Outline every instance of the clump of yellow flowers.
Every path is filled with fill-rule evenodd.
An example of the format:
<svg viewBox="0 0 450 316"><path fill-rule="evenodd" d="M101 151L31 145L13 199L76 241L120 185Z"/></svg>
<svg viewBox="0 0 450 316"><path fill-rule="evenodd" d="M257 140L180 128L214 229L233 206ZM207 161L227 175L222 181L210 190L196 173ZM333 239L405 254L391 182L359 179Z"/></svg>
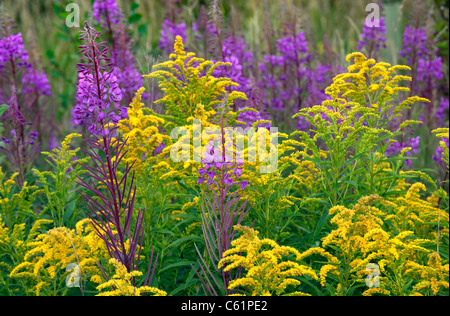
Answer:
<svg viewBox="0 0 450 316"><path fill-rule="evenodd" d="M340 295L350 295L356 285L364 283L370 271L369 266L375 263L379 268L379 287L368 288L361 294L366 295L380 294L400 296L409 295L437 294L441 288L448 288L448 263L446 272L440 255L430 249L436 249L436 231L432 223L437 221L439 210L434 206L433 199L427 201L420 198L418 190L425 190L425 186L420 183L414 183L406 194L389 200L384 199L377 195L368 196L360 199L356 205L351 208L340 206L333 207L329 212L334 216L330 222L337 227L331 233L322 239L322 247L335 249L340 262L334 269L334 280L339 285L332 287L333 282L327 282L326 287L333 293ZM441 232L441 242L448 239L448 230ZM411 280L416 280L417 284L409 288ZM441 218L448 223L448 213ZM423 290L428 288L432 289L432 293ZM425 260L429 264L422 264Z"/></svg>
<svg viewBox="0 0 450 316"><path fill-rule="evenodd" d="M294 248L286 246L280 246L275 241L265 238L261 240L258 236L259 232L248 227L236 225L235 230L242 232L241 236L232 242L232 248L223 253L223 258L219 263L218 267L228 271L235 268L241 267L246 270L246 276L231 281L229 285L230 290L240 287L244 287L251 296L283 295L283 294L304 296L309 294L298 291L288 292L288 286L298 287L301 283L297 277L308 277L314 280L319 280L317 273L311 268L291 260L285 260L290 256L294 257L296 261L300 261L307 256L317 252L333 261L337 260L329 254L321 250L313 249L307 253L302 254Z"/></svg>
<svg viewBox="0 0 450 316"><path fill-rule="evenodd" d="M97 290L101 292L96 296L141 296L144 294L151 294L155 296L165 296L168 294L163 291L156 288L147 286L137 287L133 285L134 278L144 275L140 271L136 271L128 272L125 266L120 263L117 259L112 258L108 261L115 268L115 274L107 281L97 286ZM109 288L109 291L101 291Z"/></svg>
<svg viewBox="0 0 450 316"><path fill-rule="evenodd" d="M184 49L182 38L178 35L175 40L174 49L174 53L169 56L170 60L154 66L154 68L165 68L168 70L158 70L148 75L144 75L144 78L154 78L160 81L160 86L165 95L162 99L156 101L155 103L164 103L166 110L166 115L167 121L165 127L170 131L173 127L186 125L188 118L193 116L198 104L202 104L207 112L214 108L213 107L222 103L222 99L226 94L226 87L238 86L228 78L215 78L213 74L216 68L220 66L231 66L231 63L218 62L214 63L195 56L195 53L187 53ZM227 101L231 106L236 98L246 99L245 94L235 91L227 94Z"/></svg>
<svg viewBox="0 0 450 316"><path fill-rule="evenodd" d="M24 261L23 259L29 249L28 246L41 231L48 225L53 222L50 220L38 220L32 225L31 229L27 232L25 223L16 224L10 229L5 225L0 215L0 254L1 252L0 272L5 272L8 276L15 269L17 265ZM15 288L7 288L9 295L14 295L16 291L22 290L27 295L39 294L39 287L36 287L36 281L30 285L27 281L29 280L23 280L23 282L17 282Z"/></svg>
<svg viewBox="0 0 450 316"><path fill-rule="evenodd" d="M18 188L15 184L15 179L18 175L18 173L13 173L8 179L1 166L0 167L0 212L6 225L10 227L15 223L23 223L28 217L37 218L37 217L33 209L33 203L38 195L43 191L35 185L28 185L28 182L24 182L21 188Z"/></svg>
<svg viewBox="0 0 450 316"><path fill-rule="evenodd" d="M446 143L442 140L439 143L442 150L442 159L447 165L447 170L449 167L449 149ZM439 128L437 129L432 131L432 133L436 134L436 137L438 137L442 139L447 139L447 143L448 143L449 135L449 128Z"/></svg>
<svg viewBox="0 0 450 316"><path fill-rule="evenodd" d="M44 207L40 213L41 217L48 213L50 213L55 225L58 226L65 226L72 224L77 214L75 204L73 200L77 193L74 188L77 177L82 174L81 165L87 162L89 158L78 159L77 154L80 150L80 148L71 149L71 143L73 139L80 138L82 134L73 133L66 136L61 143L61 147L53 149L51 152L42 152L42 154L48 157L47 161L52 165L53 171L41 171L35 168L32 169L33 173L37 176L47 200ZM70 205L72 205L71 211L68 211Z"/></svg>
<svg viewBox="0 0 450 316"><path fill-rule="evenodd" d="M383 62L376 63L374 59L367 59L362 53L356 52L348 55L346 60L353 63L348 67L348 71L333 78L333 82L325 91L330 98L317 105L302 109L294 117L303 116L311 125L310 133L303 131L295 131L291 136L299 136L303 151L311 154L306 160L313 160L320 171L322 188L331 205L335 206L343 203L346 194L356 193L361 196L374 194L377 182L377 178L387 176L389 171L385 168L378 170L374 166L383 166L387 159L385 152L390 143L396 142L395 137L402 134L405 128L421 122L410 120L403 120L402 116L405 110L411 109L411 105L417 102L429 102L429 100L415 96L409 97L401 101L401 92L409 92L409 88L400 85L402 81L411 81L411 77L402 75L397 72L411 70L408 66L397 65L393 66ZM396 122L398 126L393 130L388 126L388 122ZM340 181L347 175L352 181ZM359 173L360 170L365 170L368 165L368 172Z"/></svg>
<svg viewBox="0 0 450 316"><path fill-rule="evenodd" d="M35 285L36 294L39 295L42 288L44 288L49 292L46 294L56 295L60 292L64 292L68 289L62 279L67 276L66 269L72 264L78 267L82 281L88 281L98 283L101 281L101 272L96 261L110 257L103 241L98 236L89 218L76 223L76 229L69 229L65 227L59 227L51 229L47 233L37 235L30 232L26 245L27 251L23 258L23 262L17 265L10 273L10 278L20 278L31 280Z"/></svg>
<svg viewBox="0 0 450 316"><path fill-rule="evenodd" d="M165 120L155 115L151 115L151 110L145 107L141 100L145 89L140 87L128 109L128 117L120 121L118 124L119 131L123 134L123 138L126 139L126 148L128 151L123 160L124 163L134 163L134 168L137 172L137 175L141 174L155 159L155 150L164 140L171 139L166 135L162 134L159 130L159 126L164 124Z"/></svg>

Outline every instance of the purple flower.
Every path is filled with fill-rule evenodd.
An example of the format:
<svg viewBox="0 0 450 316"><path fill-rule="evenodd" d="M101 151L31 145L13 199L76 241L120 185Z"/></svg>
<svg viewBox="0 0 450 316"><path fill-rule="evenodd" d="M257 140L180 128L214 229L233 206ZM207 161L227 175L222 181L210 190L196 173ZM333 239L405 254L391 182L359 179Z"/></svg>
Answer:
<svg viewBox="0 0 450 316"><path fill-rule="evenodd" d="M232 185L234 182L232 178L233 177L228 176L230 175L225 175L224 183L230 185Z"/></svg>
<svg viewBox="0 0 450 316"><path fill-rule="evenodd" d="M410 25L406 25L403 37L403 43L402 50L398 53L403 57L409 58L408 59L409 64L413 64L413 60L414 58L418 59L424 57L428 55L427 42L427 34L426 27L420 28L414 28Z"/></svg>
<svg viewBox="0 0 450 316"><path fill-rule="evenodd" d="M123 94L124 103L129 104L132 100L136 91L143 86L143 79L137 68L132 48L133 44L130 37L125 34L125 24L114 25L112 30L113 36L112 41L113 43L111 52L111 56L114 67L114 74L116 77ZM141 97L145 100L148 99L148 94L144 93Z"/></svg>
<svg viewBox="0 0 450 316"><path fill-rule="evenodd" d="M240 182L241 188L243 190L247 187L249 183L248 180L243 180L245 181Z"/></svg>
<svg viewBox="0 0 450 316"><path fill-rule="evenodd" d="M16 34L12 34L6 37L0 39L0 74L2 69L6 67L6 63L14 59L17 68L29 68L32 66L28 63L29 57L24 45L22 36L21 32Z"/></svg>
<svg viewBox="0 0 450 316"><path fill-rule="evenodd" d="M108 48L101 43L95 42L99 37L99 33L90 28L82 32L81 38L88 43L81 46L81 51L87 59L87 64L79 64L79 79L77 97L77 103L72 113L72 119L75 124L89 126L89 132L93 134L102 135L107 135L104 127L107 123L111 122L116 125L120 119L126 118L129 115L119 103L122 99L122 93L112 69L108 69L109 65L102 65L109 60L107 56Z"/></svg>
<svg viewBox="0 0 450 316"><path fill-rule="evenodd" d="M443 126L443 123L446 122L448 123L449 117L449 99L447 98L442 98L441 97L439 106L435 114L435 116L437 120L437 126Z"/></svg>
<svg viewBox="0 0 450 316"><path fill-rule="evenodd" d="M176 36L181 36L184 42L186 42L186 23L176 24L167 19L165 19L163 23L159 42L158 46L160 50L167 53L171 53L173 49L173 43L175 40Z"/></svg>
<svg viewBox="0 0 450 316"><path fill-rule="evenodd" d="M214 180L214 179L216 175L215 171L213 170L209 170L208 172L207 170L207 175L210 180Z"/></svg>
<svg viewBox="0 0 450 316"><path fill-rule="evenodd" d="M0 151L13 166L15 170L19 170L18 175L18 182L20 186L24 183L25 179L25 175L35 157L40 153L40 144L36 142L38 136L38 132L30 132L32 133L23 132L23 134L18 133L14 130L10 130L11 135L9 140L5 136L2 139L4 146L0 147Z"/></svg>
<svg viewBox="0 0 450 316"><path fill-rule="evenodd" d="M363 30L361 35L361 39L358 42L357 48L360 52L364 50L368 53L368 57L371 58L382 48L386 48L386 28L385 21L383 16L381 16L380 20L374 21L374 25L369 25L365 22L363 26Z"/></svg>
<svg viewBox="0 0 450 316"><path fill-rule="evenodd" d="M412 148L403 155L406 157L411 157L419 152L418 149L420 141L420 136L418 136L414 138L406 138L405 142L399 143L400 142L391 143L386 150L385 155L389 157L393 157L400 153L403 149L408 148ZM412 160L408 159L404 162L409 166L413 165L412 164Z"/></svg>
<svg viewBox="0 0 450 316"><path fill-rule="evenodd" d="M437 57L433 56L432 59L424 58L418 60L417 73L416 77L418 81L423 82L432 82L435 80L439 80L443 79L444 75L443 70L442 61L441 57Z"/></svg>
<svg viewBox="0 0 450 316"><path fill-rule="evenodd" d="M225 162L223 157L220 153L221 153L220 145L214 146L212 139L207 146L203 157L208 157L207 159L203 159L202 163L204 163L205 167L198 170L199 176L198 183L201 184L207 181L207 185L211 185L215 182L223 181L223 184L231 187L235 184L235 180L241 177L243 173L242 170L242 162L239 162L231 158L232 157L225 156Z"/></svg>
<svg viewBox="0 0 450 316"><path fill-rule="evenodd" d="M438 146L438 147L435 152L435 153L432 158L432 159L438 163L443 163L443 154L444 152L441 146ZM447 138L443 138L442 140L446 145L448 149L449 146L449 139Z"/></svg>
<svg viewBox="0 0 450 316"><path fill-rule="evenodd" d="M105 16L104 25L111 23L118 24L123 19L123 15L115 0L95 0L93 7L93 14L98 23Z"/></svg>
<svg viewBox="0 0 450 316"><path fill-rule="evenodd" d="M231 80L240 85L237 87L233 87L232 90L243 92L247 92L250 87L250 81L244 67L244 63L247 70L253 62L253 53L248 49L244 40L241 36L236 38L229 36L222 41L222 51L220 55L222 63L223 62L231 63L232 66L221 66L216 69L213 76L220 77L226 77L231 79ZM213 62L217 62L214 59Z"/></svg>
<svg viewBox="0 0 450 316"><path fill-rule="evenodd" d="M24 88L23 93L30 93L35 92L40 95L51 96L51 87L48 79L45 72L41 72L35 69L29 69L29 71L25 72L22 78Z"/></svg>

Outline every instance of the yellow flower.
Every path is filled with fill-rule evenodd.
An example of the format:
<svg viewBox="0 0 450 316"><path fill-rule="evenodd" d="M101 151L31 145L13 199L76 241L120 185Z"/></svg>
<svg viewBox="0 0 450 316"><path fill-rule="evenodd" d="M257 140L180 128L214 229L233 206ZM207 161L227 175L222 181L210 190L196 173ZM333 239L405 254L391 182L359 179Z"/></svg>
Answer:
<svg viewBox="0 0 450 316"><path fill-rule="evenodd" d="M36 283L36 290L39 294L44 284L51 285L57 280L61 281L67 276L66 269L69 264L76 264L80 267L81 278L92 276L93 280L98 281L98 277L93 277L102 273L97 264L99 259L110 258L103 240L98 236L89 219L85 219L76 224L76 229L74 230L63 227L54 228L43 234L38 233L42 225L51 223L51 221L45 220L40 220L36 221L29 233L26 243L27 251L22 259L25 261L17 265L10 273L10 278L26 278Z"/></svg>
<svg viewBox="0 0 450 316"><path fill-rule="evenodd" d="M280 295L286 292L289 286L297 287L301 282L293 277L308 276L313 279L318 280L317 274L309 267L301 265L296 262L283 259L292 254L296 258L302 257L300 253L292 247L280 246L274 241L269 239L260 239L258 236L259 232L244 226L238 225L234 228L244 234L232 242L232 248L224 252L223 257L220 261L218 267L228 271L240 266L247 271L247 276L231 281L229 285L230 290L234 289L240 286L247 288L253 296L271 295L272 294Z"/></svg>
<svg viewBox="0 0 450 316"><path fill-rule="evenodd" d="M109 262L113 266L115 270L115 274L107 281L97 286L97 290L101 291L97 296L140 296L145 293L153 294L155 296L165 296L168 294L163 291L153 287L144 286L140 287L135 287L133 284L133 279L136 277L142 276L142 272L137 271L127 272L126 267L121 264L117 259L110 259ZM105 289L110 289L107 291L102 292Z"/></svg>

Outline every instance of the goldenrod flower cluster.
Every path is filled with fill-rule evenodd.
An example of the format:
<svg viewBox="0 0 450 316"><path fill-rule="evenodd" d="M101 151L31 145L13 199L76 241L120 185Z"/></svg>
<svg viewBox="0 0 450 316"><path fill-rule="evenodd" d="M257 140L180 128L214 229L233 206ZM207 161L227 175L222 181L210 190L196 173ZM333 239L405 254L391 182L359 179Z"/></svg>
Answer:
<svg viewBox="0 0 450 316"><path fill-rule="evenodd" d="M409 92L409 88L399 85L403 81L411 81L410 77L398 74L399 71L410 70L407 66L396 66L366 58L362 53L356 52L347 56L347 61L352 63L348 68L348 72L340 74L333 78L333 83L325 90L330 99L324 100L321 105L316 105L302 109L294 117L303 116L312 126L310 131L295 131L292 136L299 136L301 152L309 153L309 157L305 154L303 159L315 161L315 168L320 170L322 189L328 197L333 206L339 205L343 196L350 191L365 189L365 191L354 193L362 195L373 194L381 179L385 178L389 172L390 167L385 163L387 159L385 152L389 144L396 141L395 137L401 134L406 127L421 122L410 120L401 121L404 110L409 109L414 102L429 102L428 100L415 96L409 97L402 101L395 102L401 97L400 92ZM399 126L394 131L386 124L390 121L399 121ZM368 173L358 175L356 170L369 165ZM350 175L351 182L341 181L343 177ZM359 183L357 187L350 183Z"/></svg>
<svg viewBox="0 0 450 316"><path fill-rule="evenodd" d="M203 104L206 111L210 111L216 105L221 104L226 93L226 87L238 86L228 78L214 78L213 74L216 68L220 66L231 66L231 63L218 62L214 63L195 56L195 53L186 53L184 47L181 36L177 36L175 40L174 49L174 53L169 56L170 60L154 66L154 68L165 68L168 70L158 70L148 75L144 75L144 78L154 78L160 80L160 86L165 95L162 99L156 101L155 103L164 103L166 110L166 117L170 117L170 121L167 122L166 126L169 131L173 127L186 125L187 118L193 116L195 110L198 104ZM233 105L233 100L237 98L246 98L244 93L234 91L229 94L226 99L229 105ZM171 121L177 124L170 124Z"/></svg>
<svg viewBox="0 0 450 316"><path fill-rule="evenodd" d="M285 294L296 295L309 295L298 291L289 292L288 287L291 286L295 289L301 284L297 277L308 277L314 280L318 280L319 278L316 272L311 268L290 260L284 259L290 256L294 257L298 262L311 253L305 254L301 254L294 248L286 246L279 246L275 241L268 239L260 239L258 236L259 232L247 227L238 225L234 227L237 231L242 232L241 236L232 242L232 248L223 253L223 257L220 261L218 267L226 271L240 267L246 271L245 277L230 281L229 290L242 286L253 296L281 295Z"/></svg>
<svg viewBox="0 0 450 316"><path fill-rule="evenodd" d="M85 281L98 282L101 272L96 261L109 257L106 247L102 239L99 238L89 219L85 219L76 224L76 229L69 229L65 227L58 227L50 230L44 234L40 234L36 236L30 232L26 245L28 250L23 258L23 262L17 265L10 273L10 278L23 278L39 282L36 286L36 292L45 285L48 286L55 283L59 284L62 278L66 276L66 268L71 264L76 264L79 268L81 278ZM37 231L37 228L31 231ZM53 289L54 292L59 289Z"/></svg>
<svg viewBox="0 0 450 316"><path fill-rule="evenodd" d="M136 271L128 272L125 266L120 263L117 259L110 259L109 263L114 266L115 274L107 281L97 286L97 290L101 293L96 296L141 296L144 294L151 294L154 296L165 296L168 294L163 291L156 288L147 286L137 287L133 286L135 278L143 275L141 271ZM105 289L109 289L109 291L101 292Z"/></svg>
<svg viewBox="0 0 450 316"><path fill-rule="evenodd" d="M171 139L166 135L160 133L159 127L164 124L165 120L155 115L150 114L150 109L144 107L144 105L141 101L142 95L146 89L142 88L137 91L137 92L128 110L128 118L121 120L118 124L119 131L123 134L123 138L126 139L126 147L127 153L123 160L125 163L134 164L134 168L137 172L138 176L150 163L154 162L155 150L164 140Z"/></svg>
<svg viewBox="0 0 450 316"><path fill-rule="evenodd" d="M66 136L62 142L60 148L56 148L49 152L42 152L43 155L47 156L49 161L53 167L53 171L41 171L37 169L32 169L33 173L37 176L47 199L44 209L40 212L40 216L44 216L49 210L56 226L65 226L70 222L71 224L76 214L75 210L71 212L72 216L67 216L67 210L69 202L78 194L74 190L76 178L83 172L80 164L87 162L88 158L78 159L77 154L80 148L71 149L70 145L73 139L81 137L81 134L73 133ZM76 209L74 205L73 210Z"/></svg>
<svg viewBox="0 0 450 316"><path fill-rule="evenodd" d="M0 213L3 217L5 224L11 227L15 223L23 223L27 217L36 218L36 215L33 209L33 203L38 195L43 191L35 185L28 186L28 182L24 182L21 188L18 188L15 184L15 179L18 175L18 173L12 174L6 181L6 174L2 171L2 167L0 167Z"/></svg>
<svg viewBox="0 0 450 316"><path fill-rule="evenodd" d="M367 268L369 264L377 263L380 270L380 288L369 288L362 295L384 294L389 295L411 295L411 290L406 285L409 273L413 274L418 283L413 286L413 291L420 293L422 289L431 288L434 296L437 288L448 288L448 282L444 278L449 274L437 262L441 262L439 255L430 255L432 245L436 246L436 228L426 223L437 222L439 210L434 206L434 199L422 200L419 195L419 190L425 190L425 186L420 183L416 183L411 186L406 194L389 200L374 195L361 198L353 208L338 206L332 208L329 212L333 217L330 222L336 226L330 234L322 239L322 247L338 249L337 256L341 262L339 266L329 267L339 271L337 278L341 287L341 295L346 295L351 286L365 281L368 272ZM434 261L429 261L427 269L420 264L429 254ZM441 230L441 239L448 238L448 229ZM441 214L441 220L448 222L448 214ZM430 281L429 276L433 273L434 281ZM427 270L430 274L417 272Z"/></svg>
<svg viewBox="0 0 450 316"><path fill-rule="evenodd" d="M406 275L411 275L411 277L419 280L419 282L414 286L413 290L418 292L413 294L418 294L423 295L420 293L428 291L427 295L428 294L433 295L437 295L440 291L445 289L449 290L449 284L448 280L449 276L449 264L442 264L443 260L439 254L435 252L428 255L429 260L426 265L421 265L414 262L408 262L405 266L407 270L405 272Z"/></svg>
<svg viewBox="0 0 450 316"><path fill-rule="evenodd" d="M447 145L444 141L441 140L439 143L442 150L442 159L447 165L447 170L449 167L449 149ZM442 139L449 139L449 128L439 128L437 129L432 131L432 133L436 134L436 137L438 137Z"/></svg>
<svg viewBox="0 0 450 316"><path fill-rule="evenodd" d="M29 249L28 244L33 241L36 236L43 230L45 226L53 222L50 220L37 220L28 232L25 223L20 224L16 224L10 229L6 227L0 215L0 252L2 255L2 261L0 264L0 268L9 275L23 260L24 257ZM39 293L39 288L34 287L35 282L30 287L30 284L26 282L17 282L25 293L32 294ZM13 290L10 294L19 289L18 288Z"/></svg>
<svg viewBox="0 0 450 316"><path fill-rule="evenodd" d="M201 122L202 132L209 128L221 128L217 118L220 114L226 119L226 126L244 124L236 119L243 110L235 112L229 109L236 98L247 99L244 93L234 91L228 94L225 88L237 85L227 78L214 78L213 73L218 66L229 65L228 63L215 63L196 57L194 53L185 53L181 37L176 37L174 52L170 57L170 61L154 66L165 70L158 70L145 77L158 79L165 96L156 103L164 103L166 111L165 115L153 114L150 110L146 114L139 99L143 89L139 90L133 102L130 106L129 117L119 123L120 130L128 140L127 149L129 150L124 161L135 161L137 174L144 174L147 184L138 185L138 196L148 197L149 182L169 188L171 192L184 192L188 187L198 191L198 171L202 164L193 160L194 155L202 154L201 149L193 146L194 142L198 144L193 127L194 120ZM262 165L265 165L257 154L254 161L249 161L249 152L257 153L257 134L243 136L245 143L250 145L244 151L244 164L242 180L247 180L254 189L251 193L246 191L242 197L254 205L255 213L266 225L275 221L284 210L291 207L299 198L286 193L280 188L288 188L311 191L318 170L311 161L305 161L298 154L286 155L289 151L293 152L295 141L290 141L286 134L270 135L267 130L267 149L278 150L277 164L280 168L271 173L263 175L259 172ZM184 140L189 144L190 156L188 161L175 162L171 160L171 151L181 147ZM188 133L179 139L172 139L165 135L162 130L169 131L174 127L183 127ZM275 196L271 204L276 211L266 212L267 205L259 205L266 196ZM270 148L270 137L287 138L276 148ZM165 143L161 153L152 158L152 152L161 140ZM281 176L282 171L294 167L290 177ZM203 147L208 144L208 139L202 138L200 143ZM194 206L188 200L182 210ZM255 127L262 122L255 122ZM174 215L178 214L176 209Z"/></svg>

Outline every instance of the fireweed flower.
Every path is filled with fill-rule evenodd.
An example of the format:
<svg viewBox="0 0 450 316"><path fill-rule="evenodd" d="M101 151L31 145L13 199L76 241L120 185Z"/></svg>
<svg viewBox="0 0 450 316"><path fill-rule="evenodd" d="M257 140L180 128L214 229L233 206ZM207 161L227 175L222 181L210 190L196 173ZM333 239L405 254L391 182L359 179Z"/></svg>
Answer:
<svg viewBox="0 0 450 316"><path fill-rule="evenodd" d="M143 86L143 81L142 76L137 69L132 49L133 45L132 39L127 34L127 25L122 21L123 16L115 0L108 1L102 0L98 0L94 3L95 15L97 21L101 23L107 34L109 34L109 39L111 43L111 60L114 66L113 72L122 91L124 103L128 104L131 102L136 91ZM145 92L142 96L146 100L148 96Z"/></svg>
<svg viewBox="0 0 450 316"><path fill-rule="evenodd" d="M104 25L111 23L118 24L123 19L123 15L115 0L96 0L93 5L93 14L98 23L105 16Z"/></svg>
<svg viewBox="0 0 450 316"><path fill-rule="evenodd" d="M442 126L444 122L448 122L449 120L449 99L447 98L442 98L441 97L440 102L438 109L436 111L435 116L437 120L437 126Z"/></svg>
<svg viewBox="0 0 450 316"><path fill-rule="evenodd" d="M160 38L158 45L159 49L164 52L170 54L173 48L173 43L178 35L180 36L185 43L186 41L186 24L184 23L177 24L167 19L165 19L163 23Z"/></svg>
<svg viewBox="0 0 450 316"><path fill-rule="evenodd" d="M308 42L303 32L296 32L293 29L293 33L277 40L277 46L278 54L268 54L263 57L263 61L259 66L259 71L261 75L258 83L265 105L270 113L273 113L276 121L280 120L283 121L285 113L292 111L296 112L302 108L305 103L304 92L307 87L308 70L310 67L311 55L308 50Z"/></svg>
<svg viewBox="0 0 450 316"><path fill-rule="evenodd" d="M206 148L202 162L205 166L204 168L200 168L198 172L200 176L197 182L200 184L206 181L207 185L217 184L222 174L224 176L223 180L225 184L232 186L235 184L240 184L242 190L246 188L249 182L245 180L239 182L238 180L242 175L242 169L243 163L237 161L226 155L223 158L221 146L215 146L211 141Z"/></svg>
<svg viewBox="0 0 450 316"><path fill-rule="evenodd" d="M40 145L37 141L38 134L37 132L25 133L23 139L15 130L11 130L9 138L2 137L2 141L5 147L0 146L0 152L4 154L8 159L13 166L15 170L21 170L24 172L29 169L33 160L39 153L40 149ZM18 179L21 181L24 179Z"/></svg>
<svg viewBox="0 0 450 316"><path fill-rule="evenodd" d="M28 68L32 66L28 63L29 59L28 53L24 45L22 36L21 32L16 34L12 34L6 37L0 39L0 74L3 68L5 68L5 64L13 60L14 60L16 67L21 68Z"/></svg>
<svg viewBox="0 0 450 316"><path fill-rule="evenodd" d="M420 28L414 28L410 25L406 25L403 37L403 43L402 50L399 52L401 56L407 58L409 64L414 64L415 60L424 57L428 55L427 42L427 34L426 27Z"/></svg>
<svg viewBox="0 0 450 316"><path fill-rule="evenodd" d="M419 152L418 149L420 142L420 136L416 136L418 137L406 138L404 142L398 143L400 142L391 143L386 150L385 156L396 156L403 151L404 152L404 156L409 157L411 157ZM412 160L408 159L404 162L410 167L412 164Z"/></svg>
<svg viewBox="0 0 450 316"><path fill-rule="evenodd" d="M435 99L434 94L441 84L440 82L444 77L444 73L442 59L438 55L437 43L431 38L427 36L427 30L426 26L419 28L415 28L409 25L405 29L403 37L403 46L399 54L410 62L412 70L411 92L422 96L431 100ZM429 127L433 122L432 118L435 108L440 108L436 101L434 106L430 106L424 103L422 105L424 112L422 116L424 121Z"/></svg>
<svg viewBox="0 0 450 316"><path fill-rule="evenodd" d="M443 163L445 162L443 158L444 158L444 149L442 149L446 147L448 148L450 147L448 138L443 138L442 142L444 143L436 149L435 153L432 157L432 159L438 163Z"/></svg>
<svg viewBox="0 0 450 316"><path fill-rule="evenodd" d="M240 224L252 206L248 205L248 198L244 198L242 191L249 185L247 180L241 181L243 161L238 155L238 146L233 143L234 137L230 136L225 129L225 125L229 125L226 114L229 110L226 100L221 106L221 112L217 119L217 123L220 127L220 140L210 139L204 150L202 163L206 166L199 169L199 183L206 183L207 190L203 191L202 198L202 228L208 256L214 267L213 273L206 265L202 254L196 249L201 260L197 260L201 269L202 274L195 270L201 281L205 294L217 296L219 292L229 295L229 282L240 277L240 270L232 274L231 271L219 271L218 264L224 252L228 250L234 237L233 225ZM216 280L217 274L222 278L223 286L217 284L217 281L213 287L211 280ZM240 185L239 189L235 189L235 185Z"/></svg>
<svg viewBox="0 0 450 316"><path fill-rule="evenodd" d="M98 135L105 135L109 131L103 127L110 122L115 125L122 119L127 118L127 107L121 107L119 102L122 100L122 93L113 70L109 64L110 60L107 56L108 50L104 42L98 43L100 33L88 27L82 33L80 38L87 43L79 47L87 60L87 64L79 64L79 82L77 96L77 103L73 111L72 116L75 124L87 126L90 133Z"/></svg>
<svg viewBox="0 0 450 316"><path fill-rule="evenodd" d="M433 83L433 81L443 79L444 75L443 70L442 61L441 57L433 57L433 59L423 58L425 59L419 59L417 67L417 80L420 82Z"/></svg>
<svg viewBox="0 0 450 316"><path fill-rule="evenodd" d="M2 149L15 171L20 172L17 181L19 186L23 184L25 176L38 152L40 145L37 140L37 132L42 133L41 124L39 119L41 110L41 96L51 96L51 88L45 73L38 70L32 66L28 52L25 47L21 33L13 34L8 34L10 28L6 25L4 37L0 38L0 104L9 104L8 109L3 113L2 117L5 129L11 133L11 137L4 140L5 148Z"/></svg>
<svg viewBox="0 0 450 316"><path fill-rule="evenodd" d="M228 92L237 91L245 93L247 97L247 100L237 100L235 103L235 109L240 110L247 108L251 108L256 109L254 99L258 98L258 91L253 86L247 72L250 68L248 65L249 61L253 61L253 53L248 51L244 40L239 36L236 41L235 37L230 36L222 41L222 48L221 61L230 64L217 67L213 74L215 77L222 78L222 77L229 78L234 82L238 84L238 86L231 86L226 88ZM246 123L246 126L250 126L254 123L261 120L267 120L269 116L257 111L246 111L239 114L239 121ZM266 124L260 124L262 128Z"/></svg>
<svg viewBox="0 0 450 316"><path fill-rule="evenodd" d="M357 46L358 51L363 51L367 53L368 58L372 58L377 55L381 48L386 48L386 28L385 21L382 15L379 20L374 22L379 22L379 26L370 26L365 22L363 26L362 34Z"/></svg>

